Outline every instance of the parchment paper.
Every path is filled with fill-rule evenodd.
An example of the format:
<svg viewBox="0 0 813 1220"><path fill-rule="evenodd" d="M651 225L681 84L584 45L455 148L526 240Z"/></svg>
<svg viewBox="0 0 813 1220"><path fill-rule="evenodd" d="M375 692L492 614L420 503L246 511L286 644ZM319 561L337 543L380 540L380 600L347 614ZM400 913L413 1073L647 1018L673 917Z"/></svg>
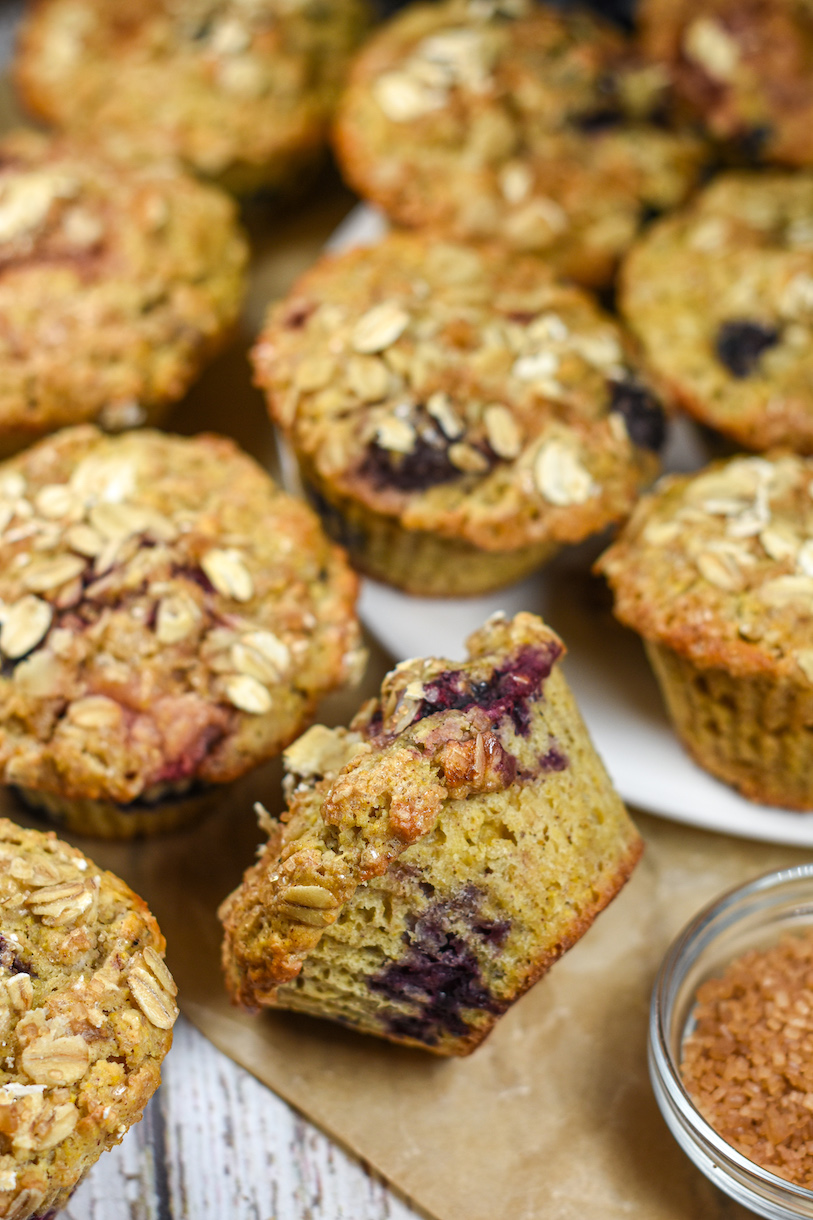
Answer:
<svg viewBox="0 0 813 1220"><path fill-rule="evenodd" d="M489 1040L469 1060L445 1061L349 1033L327 1023L279 1013L250 1018L231 1009L220 982L217 905L241 877L260 838L251 808L260 797L272 811L279 808L279 766L274 762L243 782L201 827L158 840L122 845L74 839L90 856L121 875L150 902L169 941L169 963L178 981L182 1010L216 1045L379 1171L413 1203L440 1220L719 1220L748 1215L709 1184L686 1159L660 1119L646 1072L646 1032L649 994L657 965L670 939L702 903L726 888L768 869L807 860L807 852L730 839L639 816L648 849L630 884L578 945L502 1020ZM232 349L219 359L167 425L185 433L212 428L230 434L267 464L273 462L274 448L261 397L251 386L244 348L260 323L264 306L311 262L352 201L330 174L319 179L308 198L276 218L257 206L250 217L256 267L242 332ZM328 701L321 717L329 723L346 721L362 696ZM375 690L388 663L384 655L374 650L366 683ZM36 825L5 797L2 812Z"/></svg>

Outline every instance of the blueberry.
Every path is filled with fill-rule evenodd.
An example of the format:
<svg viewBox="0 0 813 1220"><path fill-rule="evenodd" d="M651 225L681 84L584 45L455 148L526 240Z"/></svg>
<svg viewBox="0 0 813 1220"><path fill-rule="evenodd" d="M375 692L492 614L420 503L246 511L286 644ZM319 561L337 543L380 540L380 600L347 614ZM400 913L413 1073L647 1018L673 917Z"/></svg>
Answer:
<svg viewBox="0 0 813 1220"><path fill-rule="evenodd" d="M462 472L450 462L448 455L448 446L444 444L433 444L419 435L412 451L406 454L394 453L373 442L368 448L360 469L360 474L378 489L389 487L406 492L420 491L461 477Z"/></svg>
<svg viewBox="0 0 813 1220"><path fill-rule="evenodd" d="M598 106L593 110L574 115L570 120L572 125L586 134L598 133L616 128L625 121L625 117L621 109L612 105Z"/></svg>
<svg viewBox="0 0 813 1220"><path fill-rule="evenodd" d="M664 414L658 401L652 392L631 378L621 381L610 381L610 410L619 413L624 420L627 431L633 443L643 448L657 451L663 446L666 435L666 426Z"/></svg>
<svg viewBox="0 0 813 1220"><path fill-rule="evenodd" d="M386 1027L393 1034L413 1038L427 1045L436 1045L443 1034L462 1037L471 1031L462 1013L475 1010L500 1015L508 1005L491 994L483 979L478 958L467 935L500 948L511 930L508 921L485 921L478 915L484 894L469 883L449 899L430 904L404 935L406 950L401 958L391 962L369 980L369 989L395 1002L399 1007L385 1016Z"/></svg>
<svg viewBox="0 0 813 1220"><path fill-rule="evenodd" d="M723 323L718 330L715 345L717 357L736 378L746 378L756 369L763 351L775 345L779 339L779 330L775 327L746 320L732 320Z"/></svg>

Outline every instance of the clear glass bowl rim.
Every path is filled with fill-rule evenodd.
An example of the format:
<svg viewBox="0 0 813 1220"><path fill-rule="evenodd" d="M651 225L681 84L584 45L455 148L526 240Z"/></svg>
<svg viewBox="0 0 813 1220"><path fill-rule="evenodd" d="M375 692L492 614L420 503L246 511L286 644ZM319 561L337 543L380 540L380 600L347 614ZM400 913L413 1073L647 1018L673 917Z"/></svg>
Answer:
<svg viewBox="0 0 813 1220"><path fill-rule="evenodd" d="M684 1152L721 1189L760 1215L783 1220L787 1217L813 1217L813 1190L791 1183L747 1159L729 1144L700 1114L685 1087L671 1049L670 1031L672 1007L683 977L717 936L734 926L749 911L770 909L772 893L778 905L782 892L806 883L810 886L809 902L813 912L813 863L766 873L717 897L699 910L673 941L663 959L653 987L650 1009L648 1058L651 1079L658 1104L671 1131Z"/></svg>

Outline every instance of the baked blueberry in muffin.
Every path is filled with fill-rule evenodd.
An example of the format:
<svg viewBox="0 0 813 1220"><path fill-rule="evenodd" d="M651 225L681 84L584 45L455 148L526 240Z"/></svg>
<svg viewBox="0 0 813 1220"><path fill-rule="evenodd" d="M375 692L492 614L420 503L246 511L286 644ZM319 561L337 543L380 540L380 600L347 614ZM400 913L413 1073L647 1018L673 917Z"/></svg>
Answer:
<svg viewBox="0 0 813 1220"><path fill-rule="evenodd" d="M532 614L519 614L514 620L493 619L471 637L464 662L428 658L404 662L385 678L379 698L364 705L348 729L312 728L286 751L288 808L278 825L266 819L269 845L222 908L226 981L233 999L250 1010L269 1005L332 1018L350 1027L446 1055L469 1054L502 1014L574 943L624 884L639 856L642 844L591 743L559 666L564 649L560 639Z"/></svg>

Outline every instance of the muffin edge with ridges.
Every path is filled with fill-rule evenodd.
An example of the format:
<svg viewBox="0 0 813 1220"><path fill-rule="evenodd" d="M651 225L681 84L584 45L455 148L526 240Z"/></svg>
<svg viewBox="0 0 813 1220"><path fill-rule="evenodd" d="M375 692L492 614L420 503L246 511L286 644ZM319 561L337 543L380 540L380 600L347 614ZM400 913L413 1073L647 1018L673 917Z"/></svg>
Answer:
<svg viewBox="0 0 813 1220"><path fill-rule="evenodd" d="M813 718L813 649L810 645L809 604L813 589L812 543L809 532L813 527L813 465L810 459L777 453L768 457L737 457L690 475L667 477L642 501L617 539L596 565L615 593L615 617L642 636L677 735L698 764L752 801L799 811L813 809L813 789L805 759Z"/></svg>

